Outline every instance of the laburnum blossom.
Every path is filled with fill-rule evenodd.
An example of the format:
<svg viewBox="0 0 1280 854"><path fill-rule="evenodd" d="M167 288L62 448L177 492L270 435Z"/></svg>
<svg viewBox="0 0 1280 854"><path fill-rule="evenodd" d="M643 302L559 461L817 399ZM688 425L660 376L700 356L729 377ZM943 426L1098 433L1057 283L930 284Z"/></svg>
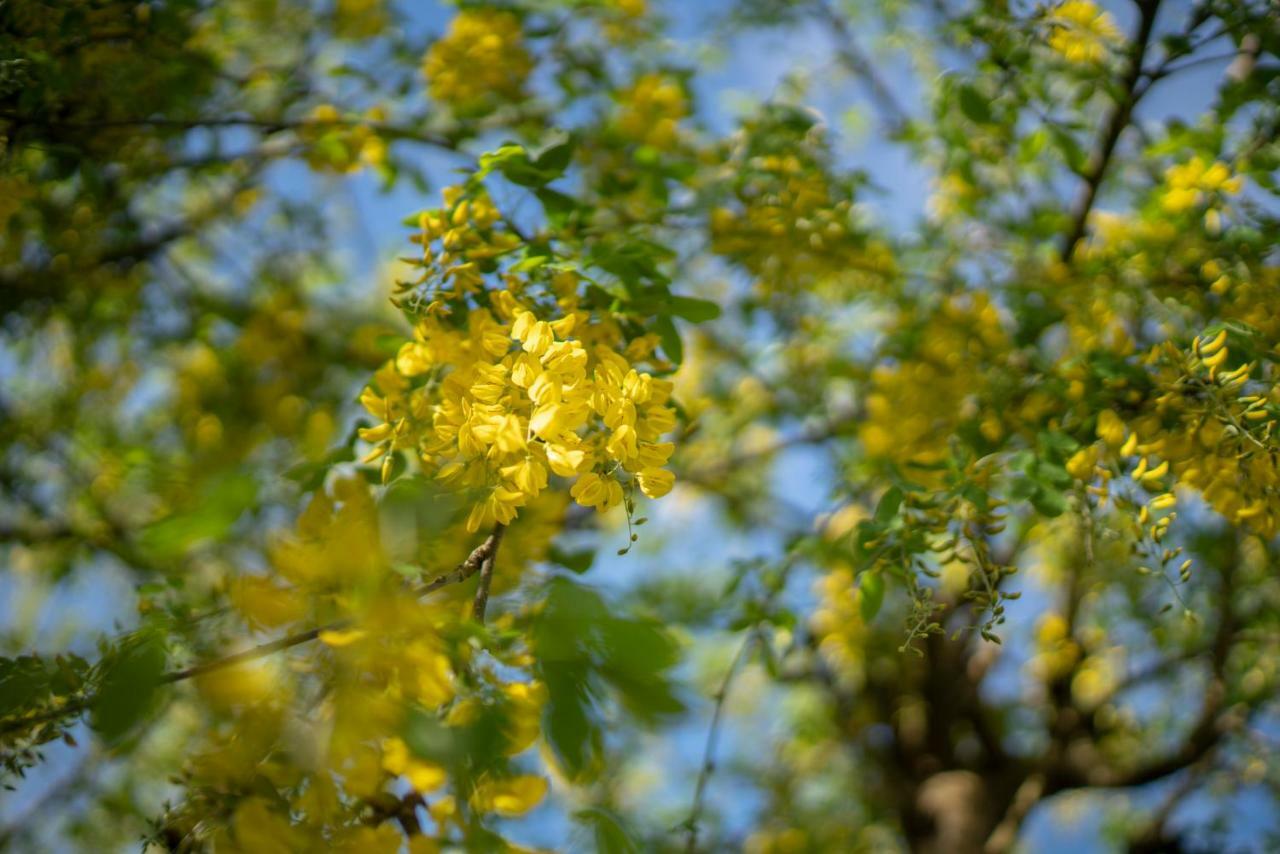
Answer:
<svg viewBox="0 0 1280 854"><path fill-rule="evenodd" d="M657 499L671 490L675 477L664 468L675 447L661 438L675 427L676 413L669 405L673 383L637 368L633 362L651 356L653 343L643 337L624 346L616 324L582 307L578 275L564 271L552 277L543 299L531 298L519 276L506 276L500 288L489 290L476 261L494 257L494 248L509 246L509 233L493 229L498 214L485 194L465 197L455 188L444 193L448 209L421 216L425 279L436 285L436 296L417 322L413 336L379 372L360 398L367 412L380 423L362 430L359 437L375 446L366 458L369 462L401 450L414 452L423 470L450 489L473 497L466 527L471 531L509 523L557 477L569 481L569 493L579 504L604 511L622 503L628 488Z"/></svg>
<svg viewBox="0 0 1280 854"><path fill-rule="evenodd" d="M945 301L922 323L924 333L908 337L916 344L914 351L901 353L895 363L879 365L872 371L865 417L858 427L859 438L869 458L890 460L898 464L931 465L946 456L946 435L964 425L992 443L1004 435L1006 428L1001 408L984 399L989 380L975 366L1001 359L1011 346L999 311L987 296L979 293ZM943 376L956 381L942 382Z"/></svg>
<svg viewBox="0 0 1280 854"><path fill-rule="evenodd" d="M1242 188L1241 178L1232 174L1230 167L1220 161L1209 163L1197 155L1184 163L1173 165L1165 173L1165 188L1160 198L1161 207L1169 213L1178 214L1198 206L1214 196L1238 194Z"/></svg>
<svg viewBox="0 0 1280 854"><path fill-rule="evenodd" d="M1067 0L1049 11L1048 20L1052 28L1048 41L1050 47L1070 62L1080 64L1096 63L1105 57L1109 46L1121 41L1121 34L1110 14L1100 8L1090 0Z"/></svg>
<svg viewBox="0 0 1280 854"><path fill-rule="evenodd" d="M1270 538L1280 527L1280 504L1275 497L1280 486L1280 468L1266 449L1273 427L1274 384L1269 363L1234 358L1226 327L1194 339L1187 350L1167 341L1149 350L1142 359L1151 379L1150 411L1126 420L1109 408L1096 417L1096 441L1081 448L1065 463L1069 475L1088 484L1088 491L1106 503L1122 481L1136 486L1138 521L1153 542L1163 541L1179 500L1175 488L1198 492L1207 504L1234 524Z"/></svg>
<svg viewBox="0 0 1280 854"><path fill-rule="evenodd" d="M525 83L533 68L533 60L524 45L520 19L510 11L479 8L462 10L453 18L446 34L433 44L424 58L422 69L431 98L465 111L482 108L494 100L513 101L522 97Z"/></svg>
<svg viewBox="0 0 1280 854"><path fill-rule="evenodd" d="M678 82L670 76L658 73L640 75L630 88L620 93L621 110L617 122L618 130L627 138L659 150L668 150L674 147L678 139L678 123L690 113L690 105L684 91Z"/></svg>
<svg viewBox="0 0 1280 854"><path fill-rule="evenodd" d="M165 817L170 829L210 840L217 851L329 850L400 851L406 839L394 823L364 827L367 818L405 798L427 804L419 831L409 836L410 851L436 850L464 831L463 815L516 816L533 808L546 796L547 782L519 758L537 742L548 688L531 675L527 647L495 648L481 661L453 642L466 615L448 602L422 599L391 570L379 536L378 507L363 478L339 478L312 498L292 534L279 536L271 554L273 574L242 576L231 585L234 609L252 626L272 628L314 619L343 618L316 632L317 645L302 648L292 667L265 658L202 673L194 682L208 714L202 745L191 753L184 774L188 797ZM433 753L408 734L412 714L429 720L451 739L463 739L476 726L494 727L494 756L481 779L460 779L439 751ZM264 799L240 794L260 790L268 781L282 792L280 798ZM540 553L546 544L520 539L520 555ZM305 687L315 674L323 674L324 692ZM200 823L209 811L228 816L225 822ZM284 739L294 754L278 749Z"/></svg>
<svg viewBox="0 0 1280 854"><path fill-rule="evenodd" d="M823 127L807 114L768 110L761 117L747 121L726 152L725 184L730 194L708 214L713 251L740 266L756 279L757 287L765 293L791 293L811 290L869 273L878 280L895 269L895 260L887 246L862 234L856 223L852 186L832 168L831 147Z"/></svg>
<svg viewBox="0 0 1280 854"><path fill-rule="evenodd" d="M299 136L308 144L306 159L314 170L341 173L354 173L366 166L377 167L385 163L387 156L387 143L370 127L386 120L386 111L379 107L372 108L360 117L345 116L334 105L322 104L314 108L299 129Z"/></svg>

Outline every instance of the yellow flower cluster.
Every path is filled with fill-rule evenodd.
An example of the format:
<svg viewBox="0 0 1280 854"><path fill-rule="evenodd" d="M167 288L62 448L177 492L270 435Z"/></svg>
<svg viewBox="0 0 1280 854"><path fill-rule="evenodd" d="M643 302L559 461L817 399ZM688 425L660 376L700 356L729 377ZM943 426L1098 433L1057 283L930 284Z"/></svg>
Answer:
<svg viewBox="0 0 1280 854"><path fill-rule="evenodd" d="M440 291L415 326L414 336L377 375L360 400L379 425L361 430L360 437L375 446L365 460L372 461L401 449L414 451L423 469L453 489L476 496L466 526L471 531L509 522L548 486L551 475L573 480L570 493L579 504L603 511L620 504L633 483L648 497L658 498L671 490L675 477L664 467L675 446L660 439L675 426L675 411L667 405L673 385L633 366L652 354L653 341L641 338L623 349L616 323L597 319L580 304L578 275L565 271L554 274L541 298L531 293L519 275L507 274L500 289L483 291L483 304L474 298L485 286L476 259L491 258L509 244L510 235L490 228L499 217L483 193L467 198L453 190L446 192L447 209L422 215L424 252Z"/></svg>
<svg viewBox="0 0 1280 854"><path fill-rule="evenodd" d="M355 172L366 166L377 167L385 163L387 154L386 142L367 124L357 120L346 120L334 105L322 104L314 108L299 130L299 135L308 145L305 156L309 165L315 170L342 173ZM375 107L365 114L364 121L376 123L386 120L385 111Z"/></svg>
<svg viewBox="0 0 1280 854"><path fill-rule="evenodd" d="M308 314L293 296L282 293L266 300L242 321L241 333L232 346L216 349L199 340L186 343L171 353L177 421L193 447L204 456L228 458L247 455L272 435L297 439L309 456L324 452L334 426L329 410L309 404L306 397L317 381L319 369L306 362ZM231 376L253 379L237 390ZM270 432L246 428L251 422L256 428L268 427ZM234 395L236 406L227 405Z"/></svg>
<svg viewBox="0 0 1280 854"><path fill-rule="evenodd" d="M633 43L642 35L642 26L649 11L647 0L603 0L602 4L605 14L602 23L602 31L606 38L614 44Z"/></svg>
<svg viewBox="0 0 1280 854"><path fill-rule="evenodd" d="M1154 402L1154 411L1132 425L1138 438L1136 453L1161 458L1180 484L1199 491L1207 502L1230 521L1268 538L1280 530L1280 473L1272 431L1275 424L1271 409L1280 401L1273 378L1265 375L1251 390L1251 377L1260 367L1251 361L1230 367L1226 329L1205 340L1196 339L1189 354L1165 344L1149 357L1155 366L1159 393Z"/></svg>
<svg viewBox="0 0 1280 854"><path fill-rule="evenodd" d="M475 660L469 646L453 643L462 614L448 602L423 602L390 570L380 543L378 510L362 478L340 478L314 498L299 520L297 534L279 541L271 553L274 575L244 577L233 584L232 604L255 627L274 627L302 620L325 622L340 613L348 622L319 632L318 641L290 670L265 659L203 674L195 683L213 716L206 730L207 748L193 755L188 768L188 800L165 818L171 830L198 838L210 833L218 851L310 850L358 843L376 850L401 851L405 838L387 811L382 822L364 828L370 809L380 815L407 787L418 797L432 796L425 812L435 824L409 839L411 851L427 851L468 831L457 799L464 798L473 813L515 816L534 808L547 793L546 779L500 764L463 786L439 761L417 753L404 736L407 710L417 709L448 729L471 727L484 715L497 723L502 742L494 747L505 758L522 754L536 742L547 691L541 683L515 676L529 663L523 648L491 650L497 667ZM270 788L287 794L288 804L241 795ZM321 699L299 685L312 674L323 675ZM225 824L196 823L209 814L231 815ZM295 697L306 704L305 714L292 708ZM291 744L300 756L278 749L281 742Z"/></svg>
<svg viewBox="0 0 1280 854"><path fill-rule="evenodd" d="M1165 488L1170 477L1179 485L1197 491L1220 515L1267 538L1280 530L1280 469L1275 452L1273 408L1280 400L1273 377L1253 361L1231 366L1227 332L1225 328L1206 338L1197 338L1187 353L1168 342L1156 348L1145 358L1153 374L1155 392L1128 425L1110 409L1099 414L1096 431L1103 445L1083 448L1067 464L1072 476L1088 482L1100 477L1102 484L1089 490L1105 499L1114 472L1098 463L1105 448L1118 461L1138 459L1129 476L1137 483L1156 494L1142 509L1140 523L1151 526L1151 538L1159 543L1175 513L1152 520L1152 513L1172 509L1177 497Z"/></svg>
<svg viewBox="0 0 1280 854"><path fill-rule="evenodd" d="M335 19L335 32L342 37L356 39L372 37L382 31L389 22L384 0L337 0L334 11Z"/></svg>
<svg viewBox="0 0 1280 854"><path fill-rule="evenodd" d="M1057 612L1050 612L1041 617L1036 626L1035 641L1036 654L1028 663L1042 680L1049 681L1062 677L1071 671L1080 659L1081 651L1079 644L1069 636L1067 620Z"/></svg>
<svg viewBox="0 0 1280 854"><path fill-rule="evenodd" d="M630 140L664 151L674 148L678 140L678 123L689 114L689 103L684 91L678 82L667 75L656 73L649 73L640 76L631 87L618 95L622 106L617 122L619 132Z"/></svg>
<svg viewBox="0 0 1280 854"><path fill-rule="evenodd" d="M452 19L448 31L427 51L422 68L431 98L465 112L484 109L496 101L514 101L522 98L525 84L535 64L524 44L520 19L510 11L480 8L462 10Z"/></svg>
<svg viewBox="0 0 1280 854"><path fill-rule="evenodd" d="M810 627L819 642L819 651L844 686L860 689L865 679L866 638L869 631L861 616L861 591L856 585L853 571L847 566L839 566L819 577L815 584L820 603L810 618Z"/></svg>
<svg viewBox="0 0 1280 854"><path fill-rule="evenodd" d="M1242 188L1242 179L1238 176L1233 176L1229 167L1220 161L1210 164L1197 155L1184 163L1169 167L1165 173L1165 188L1160 199L1161 208L1170 213L1181 213L1204 204L1207 199L1227 194L1231 195L1238 194Z"/></svg>
<svg viewBox="0 0 1280 854"><path fill-rule="evenodd" d="M1051 48L1070 62L1080 64L1096 63L1104 58L1110 46L1121 40L1121 34L1110 14L1100 8L1090 0L1067 0L1049 11L1047 18L1052 28L1048 43Z"/></svg>
<svg viewBox="0 0 1280 854"><path fill-rule="evenodd" d="M963 424L973 424L983 439L994 444L1005 435L1005 427L999 410L982 400L982 392L989 384L979 366L997 364L1011 346L997 309L983 293L945 300L909 338L915 342L914 350L897 362L883 362L874 368L866 401L866 414L857 431L867 457L900 463L931 464L941 461L948 452L947 441Z"/></svg>
<svg viewBox="0 0 1280 854"><path fill-rule="evenodd" d="M746 177L737 192L737 206L714 208L710 220L713 251L743 265L766 290L798 289L852 271L891 272L894 259L884 245L866 242L856 233L852 217L852 198L839 198L828 175L818 165L791 154L752 157L745 165Z"/></svg>

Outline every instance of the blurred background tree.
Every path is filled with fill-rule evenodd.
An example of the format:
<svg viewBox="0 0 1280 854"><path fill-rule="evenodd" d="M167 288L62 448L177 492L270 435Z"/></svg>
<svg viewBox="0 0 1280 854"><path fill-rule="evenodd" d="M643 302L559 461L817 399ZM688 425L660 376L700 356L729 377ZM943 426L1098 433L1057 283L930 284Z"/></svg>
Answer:
<svg viewBox="0 0 1280 854"><path fill-rule="evenodd" d="M1265 851L1280 846L1277 706L1280 290L1276 253L1280 19L1266 0L1023 3L567 0L442 5L382 0L10 0L0 4L0 463L0 845L15 850L452 850L1006 851L1010 850Z"/></svg>

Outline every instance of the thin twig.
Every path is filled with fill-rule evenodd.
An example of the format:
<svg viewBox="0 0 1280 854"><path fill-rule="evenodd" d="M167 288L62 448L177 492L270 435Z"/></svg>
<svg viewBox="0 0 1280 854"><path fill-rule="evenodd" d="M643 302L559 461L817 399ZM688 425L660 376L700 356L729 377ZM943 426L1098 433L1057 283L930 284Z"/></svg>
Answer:
<svg viewBox="0 0 1280 854"><path fill-rule="evenodd" d="M161 684L170 684L182 681L267 656L314 640L325 632L340 631L350 626L353 621L347 618L280 638L221 658L202 663L177 671L166 673L160 679Z"/></svg>
<svg viewBox="0 0 1280 854"><path fill-rule="evenodd" d="M1143 62L1151 40L1161 0L1143 0L1138 4L1141 12L1137 32L1129 47L1127 68L1120 87L1121 92L1103 128L1086 170L1085 181L1071 215L1071 222L1060 247L1060 257L1065 262L1071 262L1079 243L1083 240L1089 218L1110 165L1119 140L1125 129L1129 126L1133 111L1145 90L1139 89Z"/></svg>
<svg viewBox="0 0 1280 854"><path fill-rule="evenodd" d="M270 641L243 651L161 675L159 684L172 684L254 660L313 641L325 632L344 630L355 622L349 617ZM413 594L419 598L449 585L462 582L483 569L486 564L492 569L492 563L504 531L504 526L499 525L456 569L416 589ZM47 722L79 714L93 705L97 694L90 694L70 701L59 707L23 717L0 722L0 736L22 731Z"/></svg>
<svg viewBox="0 0 1280 854"><path fill-rule="evenodd" d="M735 454L702 468L680 473L680 480L700 486L706 486L716 478L731 473L744 466L793 448L808 445L819 445L837 437L847 428L858 422L856 415L844 415L805 429L790 437L783 438L759 449Z"/></svg>
<svg viewBox="0 0 1280 854"><path fill-rule="evenodd" d="M897 98L890 87L880 76L873 61L864 52L850 28L847 21L832 5L828 0L816 0L815 6L819 14L836 38L836 58L853 74L864 82L881 116L891 133L896 133L905 128L910 119L910 115Z"/></svg>
<svg viewBox="0 0 1280 854"><path fill-rule="evenodd" d="M473 602L472 617L476 622L483 623L489 595L496 558L506 526L498 523L487 541L489 547L483 557L480 567L480 577Z"/></svg>
<svg viewBox="0 0 1280 854"><path fill-rule="evenodd" d="M715 704L705 743L702 763L696 784L689 817L685 823L687 833L686 852L693 854L697 849L698 823L708 785L715 768L715 751L728 692L745 658L752 641L756 639L757 634L754 629L745 636L729 666L714 697Z"/></svg>
<svg viewBox="0 0 1280 854"><path fill-rule="evenodd" d="M274 119L261 119L249 117L197 117L188 119L164 117L143 117L76 122L26 116L9 111L0 112L0 119L16 122L19 126L71 130L125 129L138 127L165 128L182 131L206 128L240 127L257 128L268 134L291 130L363 127L387 138L412 141L456 151L457 147L452 140L398 124L360 119L325 119L313 118L296 120Z"/></svg>

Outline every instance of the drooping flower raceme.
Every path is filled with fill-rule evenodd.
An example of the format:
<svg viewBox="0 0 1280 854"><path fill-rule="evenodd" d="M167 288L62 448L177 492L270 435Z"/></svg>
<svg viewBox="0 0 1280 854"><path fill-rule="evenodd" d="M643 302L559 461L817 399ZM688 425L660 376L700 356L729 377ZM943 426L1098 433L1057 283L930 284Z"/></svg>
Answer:
<svg viewBox="0 0 1280 854"><path fill-rule="evenodd" d="M534 62L525 46L519 18L510 11L487 9L461 10L452 20L446 34L433 44L423 60L422 71L432 98L464 111L475 111L491 105L492 100L512 101L520 98Z"/></svg>
<svg viewBox="0 0 1280 854"><path fill-rule="evenodd" d="M425 284L435 287L415 326L414 336L377 375L360 399L366 410L381 423L361 431L361 438L375 446L366 459L373 460L401 450L413 452L423 470L445 485L473 498L466 528L473 531L511 522L523 507L547 488L553 476L571 480L570 494L580 504L604 511L623 502L625 491L637 488L652 499L671 490L674 478L665 466L675 446L661 438L675 426L675 411L668 405L672 384L634 366L652 355L653 343L642 337L625 346L618 325L584 307L579 297L580 275L563 269L533 281L515 272L502 275L500 288L489 290L480 266L511 246L512 234L496 227L500 217L485 194L447 191L448 209L422 214L419 241L424 247Z"/></svg>

